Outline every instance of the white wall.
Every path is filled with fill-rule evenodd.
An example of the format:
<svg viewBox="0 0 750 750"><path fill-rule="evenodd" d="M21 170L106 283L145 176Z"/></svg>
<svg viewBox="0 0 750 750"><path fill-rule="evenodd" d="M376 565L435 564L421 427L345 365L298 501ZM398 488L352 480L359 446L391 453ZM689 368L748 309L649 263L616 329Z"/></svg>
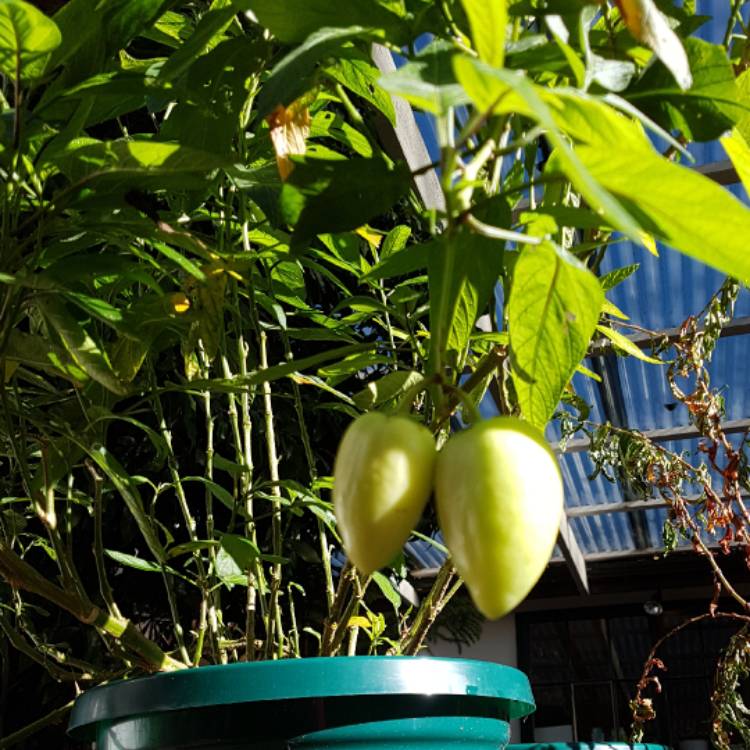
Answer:
<svg viewBox="0 0 750 750"><path fill-rule="evenodd" d="M515 615L511 614L497 621L491 622L486 620L483 624L481 637L476 643L468 646L462 645L460 654L456 644L444 641L437 641L430 644L429 650L433 656L444 657L456 657L481 660L498 663L517 668L517 656L516 623ZM513 720L511 724L511 741L520 742L520 728L518 720Z"/></svg>

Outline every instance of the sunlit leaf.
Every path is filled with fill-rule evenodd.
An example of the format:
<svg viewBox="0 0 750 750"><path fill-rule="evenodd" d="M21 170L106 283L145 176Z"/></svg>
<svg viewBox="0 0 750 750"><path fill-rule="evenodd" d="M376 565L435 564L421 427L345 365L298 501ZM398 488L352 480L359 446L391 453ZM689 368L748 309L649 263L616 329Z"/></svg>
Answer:
<svg viewBox="0 0 750 750"><path fill-rule="evenodd" d="M436 41L429 45L403 66L381 78L380 82L384 89L403 98L414 106L437 115L445 113L449 108L468 103L469 97L457 80L453 70L452 59L455 53L455 47L444 42Z"/></svg>
<svg viewBox="0 0 750 750"><path fill-rule="evenodd" d="M665 364L660 360L650 356L645 353L629 339L618 331L607 326L597 325L596 329L610 340L617 348L630 355L651 364Z"/></svg>
<svg viewBox="0 0 750 750"><path fill-rule="evenodd" d="M160 564L133 555L109 549L104 549L105 554L120 565L138 570L142 572L161 572L162 568Z"/></svg>
<svg viewBox="0 0 750 750"><path fill-rule="evenodd" d="M465 56L455 56L454 67L457 77L481 112L504 111L521 109L547 128L547 138L555 147L561 164L566 173L590 204L600 211L615 227L636 238L640 230L631 215L597 182L561 133L553 111L540 91L522 74L515 71L498 70Z"/></svg>
<svg viewBox="0 0 750 750"><path fill-rule="evenodd" d="M364 59L353 59L341 58L326 69L326 73L358 96L372 104L387 117L390 122L395 126L396 118L393 102L390 96L379 84L380 73L378 69L368 61Z"/></svg>
<svg viewBox="0 0 750 750"><path fill-rule="evenodd" d="M360 408L364 410L376 408L389 401L396 399L408 390L423 380L423 376L418 372L410 370L399 370L387 374L377 380L370 382L367 386L352 397L353 402Z"/></svg>
<svg viewBox="0 0 750 750"><path fill-rule="evenodd" d="M504 59L505 33L508 19L507 8L507 0L460 0L468 18L473 44L480 59L490 65L497 67L502 67Z"/></svg>
<svg viewBox="0 0 750 750"><path fill-rule="evenodd" d="M0 5L0 71L12 80L19 75L22 80L38 77L42 73L49 54L60 45L62 38L58 27L55 22L31 4L20 0L1 0Z"/></svg>
<svg viewBox="0 0 750 750"><path fill-rule="evenodd" d="M603 293L596 277L569 253L545 243L537 247L526 246L516 263L508 306L512 374L522 413L526 419L543 428L556 409L564 389L585 355L601 309Z"/></svg>
<svg viewBox="0 0 750 750"><path fill-rule="evenodd" d="M733 164L742 183L747 191L750 192L750 146L743 136L739 129L735 129L731 134L726 136L721 139L721 143Z"/></svg>
<svg viewBox="0 0 750 750"><path fill-rule="evenodd" d="M387 577L376 570L372 577L374 582L393 607L397 614L401 605L401 596Z"/></svg>
<svg viewBox="0 0 750 750"><path fill-rule="evenodd" d="M663 67L656 65L649 68L628 94L628 99L667 130L681 132L687 139L704 141L716 139L747 111L740 99L732 66L723 47L697 38L685 39L685 45L693 73L693 84L685 91L675 85L670 75Z"/></svg>

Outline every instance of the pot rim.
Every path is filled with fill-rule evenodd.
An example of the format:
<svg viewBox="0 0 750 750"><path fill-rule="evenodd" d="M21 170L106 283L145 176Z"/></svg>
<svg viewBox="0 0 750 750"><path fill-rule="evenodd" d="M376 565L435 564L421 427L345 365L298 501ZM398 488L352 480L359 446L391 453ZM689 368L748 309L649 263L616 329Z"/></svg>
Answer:
<svg viewBox="0 0 750 750"><path fill-rule="evenodd" d="M94 726L103 721L110 722L132 716L225 705L298 699L320 699L350 696L404 695L423 696L465 696L469 698L495 699L505 705L508 720L526 716L536 709L527 676L517 669L496 663L456 658L389 656L356 656L352 657L316 657L206 666L123 680L92 688L77 698L67 730L74 738L90 737Z"/></svg>

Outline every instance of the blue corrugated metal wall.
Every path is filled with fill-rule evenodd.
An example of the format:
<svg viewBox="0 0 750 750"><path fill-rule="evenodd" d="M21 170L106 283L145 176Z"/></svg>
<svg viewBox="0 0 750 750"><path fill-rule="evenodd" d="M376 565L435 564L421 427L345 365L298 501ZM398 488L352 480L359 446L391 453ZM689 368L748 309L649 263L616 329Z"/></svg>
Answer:
<svg viewBox="0 0 750 750"><path fill-rule="evenodd" d="M602 273L624 265L640 263L640 271L607 294L609 298L636 323L648 329L657 330L678 326L690 315L699 312L723 281L723 275L668 248L659 246L660 257L656 258L642 247L624 241L612 247L603 264ZM629 358L617 358L628 426L643 430L673 427L689 424L685 407L676 406L661 367ZM750 418L750 391L746 372L750 364L750 335L720 340L710 367L713 385L724 386L728 419ZM593 467L586 453L562 454L560 461L565 484L566 504L572 507L624 501L622 489L601 477L589 480ZM571 518L570 524L584 554L637 549L633 530L626 513ZM721 43L728 19L729 3L699 0L698 13L715 14L715 18L696 32L698 37ZM577 374L573 380L577 391L592 407L591 419L599 423L605 419L598 389L592 379ZM666 511L661 508L641 512L647 532L647 546L660 547ZM726 160L726 156L719 142L691 145L690 150L699 165ZM436 567L442 562L442 555L423 541L409 544L408 549L421 567ZM423 116L419 123L429 147L435 152L434 124ZM750 315L750 294L743 289L737 307L737 316ZM688 440L665 445L671 450L696 452L698 441ZM559 426L553 422L547 429L547 438L554 443L559 439ZM741 186L732 186L731 191L743 200L749 200ZM481 409L486 417L496 412L488 399Z"/></svg>

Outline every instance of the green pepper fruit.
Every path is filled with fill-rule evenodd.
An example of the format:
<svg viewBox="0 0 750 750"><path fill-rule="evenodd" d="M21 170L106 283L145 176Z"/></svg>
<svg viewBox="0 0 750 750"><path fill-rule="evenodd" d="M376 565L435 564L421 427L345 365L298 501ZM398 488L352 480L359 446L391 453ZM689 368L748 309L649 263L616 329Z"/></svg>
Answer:
<svg viewBox="0 0 750 750"><path fill-rule="evenodd" d="M431 494L436 453L434 439L428 429L408 418L371 412L356 419L345 432L335 459L333 496L334 510L347 555L362 573L370 574L391 562L406 542L411 531L417 523Z"/></svg>
<svg viewBox="0 0 750 750"><path fill-rule="evenodd" d="M435 491L439 523L456 568L464 580L478 609L489 619L497 619L515 608L525 597L540 577L553 551L563 510L563 484L556 458L539 430L528 423L512 417L499 417L484 421L451 437L437 457Z"/></svg>

